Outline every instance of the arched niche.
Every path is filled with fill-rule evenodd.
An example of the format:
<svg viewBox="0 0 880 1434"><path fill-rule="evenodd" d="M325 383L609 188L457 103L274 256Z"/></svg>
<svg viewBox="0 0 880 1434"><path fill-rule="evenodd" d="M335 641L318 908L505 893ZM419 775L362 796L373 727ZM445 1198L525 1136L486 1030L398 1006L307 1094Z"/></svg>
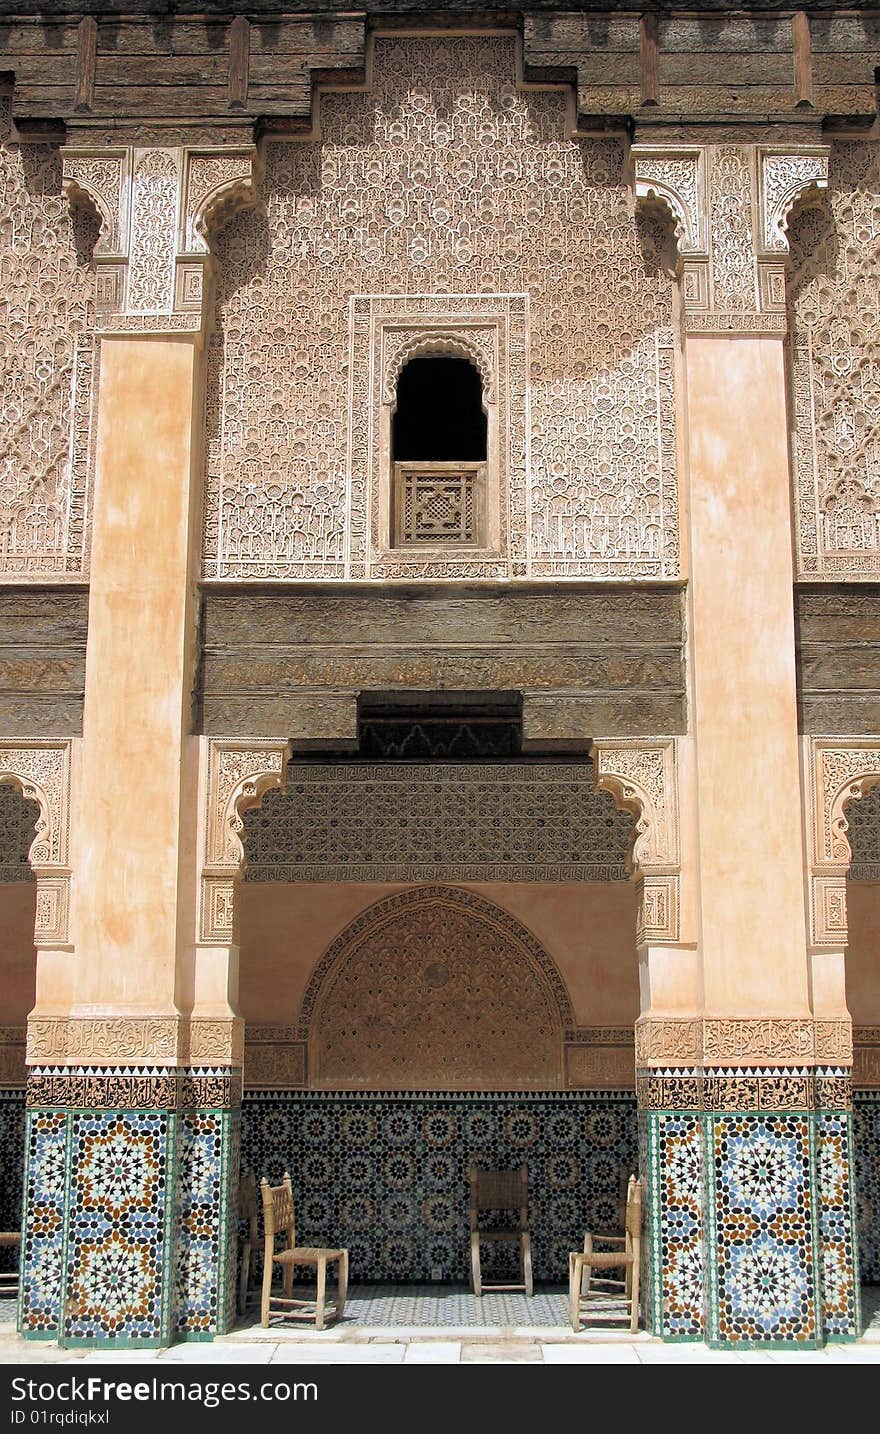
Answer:
<svg viewBox="0 0 880 1434"><path fill-rule="evenodd" d="M573 1024L571 1004L564 983L551 957L526 927L495 904L469 890L448 886L421 886L378 901L352 921L331 944L317 966L303 1000L299 1032L309 1045L310 1085L327 1089L554 1089L563 1087L563 1042L565 1030Z"/></svg>

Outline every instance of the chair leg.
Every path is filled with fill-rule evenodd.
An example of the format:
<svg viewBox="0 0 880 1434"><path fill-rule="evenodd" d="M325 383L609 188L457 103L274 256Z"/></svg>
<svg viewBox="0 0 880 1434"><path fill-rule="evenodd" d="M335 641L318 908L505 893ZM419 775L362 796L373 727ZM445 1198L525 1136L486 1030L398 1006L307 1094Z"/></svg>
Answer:
<svg viewBox="0 0 880 1434"><path fill-rule="evenodd" d="M582 1279L581 1294L585 1299L589 1297L591 1280L591 1273L592 1267L588 1261L582 1261ZM592 1236L588 1233L585 1238L584 1247L584 1254L589 1256L592 1252Z"/></svg>
<svg viewBox="0 0 880 1434"><path fill-rule="evenodd" d="M348 1250L342 1250L339 1256L337 1266L337 1319L342 1319L347 1295L348 1275Z"/></svg>
<svg viewBox="0 0 880 1434"><path fill-rule="evenodd" d="M478 1232L474 1231L471 1234L471 1251L472 1285L473 1291L476 1296L482 1296L482 1291L480 1257L479 1238Z"/></svg>
<svg viewBox="0 0 880 1434"><path fill-rule="evenodd" d="M250 1273L251 1246L249 1242L243 1245L239 1286L239 1313L245 1314L247 1306L247 1297Z"/></svg>
<svg viewBox="0 0 880 1434"><path fill-rule="evenodd" d="M318 1258L317 1271L317 1290L315 1326L317 1330L324 1330L324 1320L326 1285L326 1276L327 1260L324 1256Z"/></svg>
<svg viewBox="0 0 880 1434"><path fill-rule="evenodd" d="M270 1300L272 1273L272 1260L271 1255L268 1251L264 1258L261 1304L261 1325L266 1328L269 1324Z"/></svg>
<svg viewBox="0 0 880 1434"><path fill-rule="evenodd" d="M639 1311L639 1296L640 1274L638 1251L631 1267L631 1310L630 1329L633 1334L638 1330Z"/></svg>
<svg viewBox="0 0 880 1434"><path fill-rule="evenodd" d="M523 1280L526 1296L533 1297L533 1280L530 1236L529 1232L523 1232L521 1240L523 1275Z"/></svg>
<svg viewBox="0 0 880 1434"><path fill-rule="evenodd" d="M577 1254L571 1253L569 1259L569 1291L570 1321L574 1332L580 1331L580 1290L583 1273L583 1263Z"/></svg>
<svg viewBox="0 0 880 1434"><path fill-rule="evenodd" d="M283 1294L285 1299L291 1299L292 1293L294 1278L294 1268L293 1264L288 1262L283 1265Z"/></svg>

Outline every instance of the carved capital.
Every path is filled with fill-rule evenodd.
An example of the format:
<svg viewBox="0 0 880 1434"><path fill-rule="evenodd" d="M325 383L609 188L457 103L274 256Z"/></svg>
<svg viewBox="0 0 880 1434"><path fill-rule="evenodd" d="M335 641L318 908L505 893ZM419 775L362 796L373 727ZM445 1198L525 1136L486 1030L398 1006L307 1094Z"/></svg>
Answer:
<svg viewBox="0 0 880 1434"><path fill-rule="evenodd" d="M827 187L829 146L819 145L781 148L729 143L703 146L634 145L631 154L636 203L663 208L672 219L680 260L681 291L685 330L690 333L784 334L786 330L785 262L788 252L786 225L794 206Z"/></svg>
<svg viewBox="0 0 880 1434"><path fill-rule="evenodd" d="M245 811L258 804L267 791L281 786L290 753L290 744L274 740L243 742L221 739L208 739L207 749L203 864L200 891L199 937L205 944L230 944L234 939L236 885L244 869L245 854L242 838Z"/></svg>
<svg viewBox="0 0 880 1434"><path fill-rule="evenodd" d="M850 801L859 800L880 782L880 743L867 743L864 738L810 738L808 752L808 827L810 938L813 946L844 948L848 938L846 879L851 857L846 810Z"/></svg>
<svg viewBox="0 0 880 1434"><path fill-rule="evenodd" d="M209 253L211 236L235 214L255 203L259 171L257 148L250 145L236 148L187 149L185 164L185 190L182 211L182 227L179 239L180 253L189 255Z"/></svg>
<svg viewBox="0 0 880 1434"><path fill-rule="evenodd" d="M126 256L127 250L131 152L128 148L108 149L92 149L75 146L67 146L61 149L62 167L62 185L71 207L81 205L89 209L100 222L100 231L95 250L96 259L120 259Z"/></svg>
<svg viewBox="0 0 880 1434"><path fill-rule="evenodd" d="M218 1018L193 1016L189 1024L189 1039L188 1064L192 1066L203 1065L241 1065L244 1053L244 1021L239 1017Z"/></svg>
<svg viewBox="0 0 880 1434"><path fill-rule="evenodd" d="M31 1017L27 1030L27 1065L159 1064L174 1065L180 1061L181 1021L176 1015L146 1017Z"/></svg>
<svg viewBox="0 0 880 1434"><path fill-rule="evenodd" d="M93 148L69 145L62 150L64 188L71 205L84 204L98 217L102 229L95 249L98 306L106 316L105 331L123 333L200 331L210 269L210 233L238 210L255 201L257 164L254 146L198 148L154 146L145 147Z"/></svg>
<svg viewBox="0 0 880 1434"><path fill-rule="evenodd" d="M257 804L270 788L281 786L285 768L290 756L290 744L276 740L237 741L214 738L209 740L207 772L207 818L205 836L205 867L237 874L244 860L244 850L241 837L244 812Z"/></svg>
<svg viewBox="0 0 880 1434"><path fill-rule="evenodd" d="M692 1067L701 1064L702 1048L702 1023L698 1017L684 1017L676 1018L643 1016L635 1023L636 1063L638 1067L662 1066L667 1067Z"/></svg>

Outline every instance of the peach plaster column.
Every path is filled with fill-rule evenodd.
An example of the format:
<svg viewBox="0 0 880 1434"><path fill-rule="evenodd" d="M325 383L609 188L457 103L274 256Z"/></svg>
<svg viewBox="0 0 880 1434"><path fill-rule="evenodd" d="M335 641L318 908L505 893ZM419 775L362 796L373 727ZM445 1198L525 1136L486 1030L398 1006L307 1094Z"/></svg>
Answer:
<svg viewBox="0 0 880 1434"><path fill-rule="evenodd" d="M96 211L101 227L95 251L101 347L84 718L71 835L70 958L63 974L57 960L38 966L37 1003L28 1025L28 1161L20 1329L27 1337L58 1337L68 1344L144 1347L222 1332L235 1308L227 1251L234 1233L240 1064L232 1020L200 1020L196 1009L195 937L199 862L198 832L199 744L190 716L197 657L197 589L200 543L203 406L203 312L210 283L209 223L253 199L254 150L250 148L120 147L63 150L64 182L69 198Z"/></svg>
<svg viewBox="0 0 880 1434"><path fill-rule="evenodd" d="M687 655L692 704L689 724L694 760L702 1005L682 1020L659 1021L638 1052L640 1101L649 1133L651 1177L662 1194L654 1222L655 1327L666 1336L703 1333L712 1344L821 1344L827 1337L852 1337L859 1329L849 1185L851 1041L843 1011L831 1022L814 1009L804 904L804 830L797 714L793 604L793 544L784 350L786 222L793 205L826 186L827 150L820 145L784 149L733 143L704 146L633 146L636 198L671 213L679 245L690 546ZM689 1044L695 1059L683 1065L671 1056Z"/></svg>

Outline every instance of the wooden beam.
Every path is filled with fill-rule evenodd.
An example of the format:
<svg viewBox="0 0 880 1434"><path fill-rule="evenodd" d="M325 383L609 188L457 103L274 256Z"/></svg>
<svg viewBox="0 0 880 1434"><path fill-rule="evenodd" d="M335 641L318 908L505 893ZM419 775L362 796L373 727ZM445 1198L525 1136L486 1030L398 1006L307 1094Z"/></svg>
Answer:
<svg viewBox="0 0 880 1434"><path fill-rule="evenodd" d="M644 13L639 20L641 67L641 97L643 105L656 105L658 101L658 27L656 14Z"/></svg>
<svg viewBox="0 0 880 1434"><path fill-rule="evenodd" d="M75 76L75 94L74 107L76 111L87 111L92 109L94 92L96 65L98 25L93 16L84 16L78 25Z"/></svg>
<svg viewBox="0 0 880 1434"><path fill-rule="evenodd" d="M791 22L794 59L794 82L796 94L797 105L812 105L812 61L811 34L809 17L805 11L798 11L793 14Z"/></svg>
<svg viewBox="0 0 880 1434"><path fill-rule="evenodd" d="M228 108L244 108L248 97L250 45L250 24L244 16L235 16L230 28L229 45Z"/></svg>

